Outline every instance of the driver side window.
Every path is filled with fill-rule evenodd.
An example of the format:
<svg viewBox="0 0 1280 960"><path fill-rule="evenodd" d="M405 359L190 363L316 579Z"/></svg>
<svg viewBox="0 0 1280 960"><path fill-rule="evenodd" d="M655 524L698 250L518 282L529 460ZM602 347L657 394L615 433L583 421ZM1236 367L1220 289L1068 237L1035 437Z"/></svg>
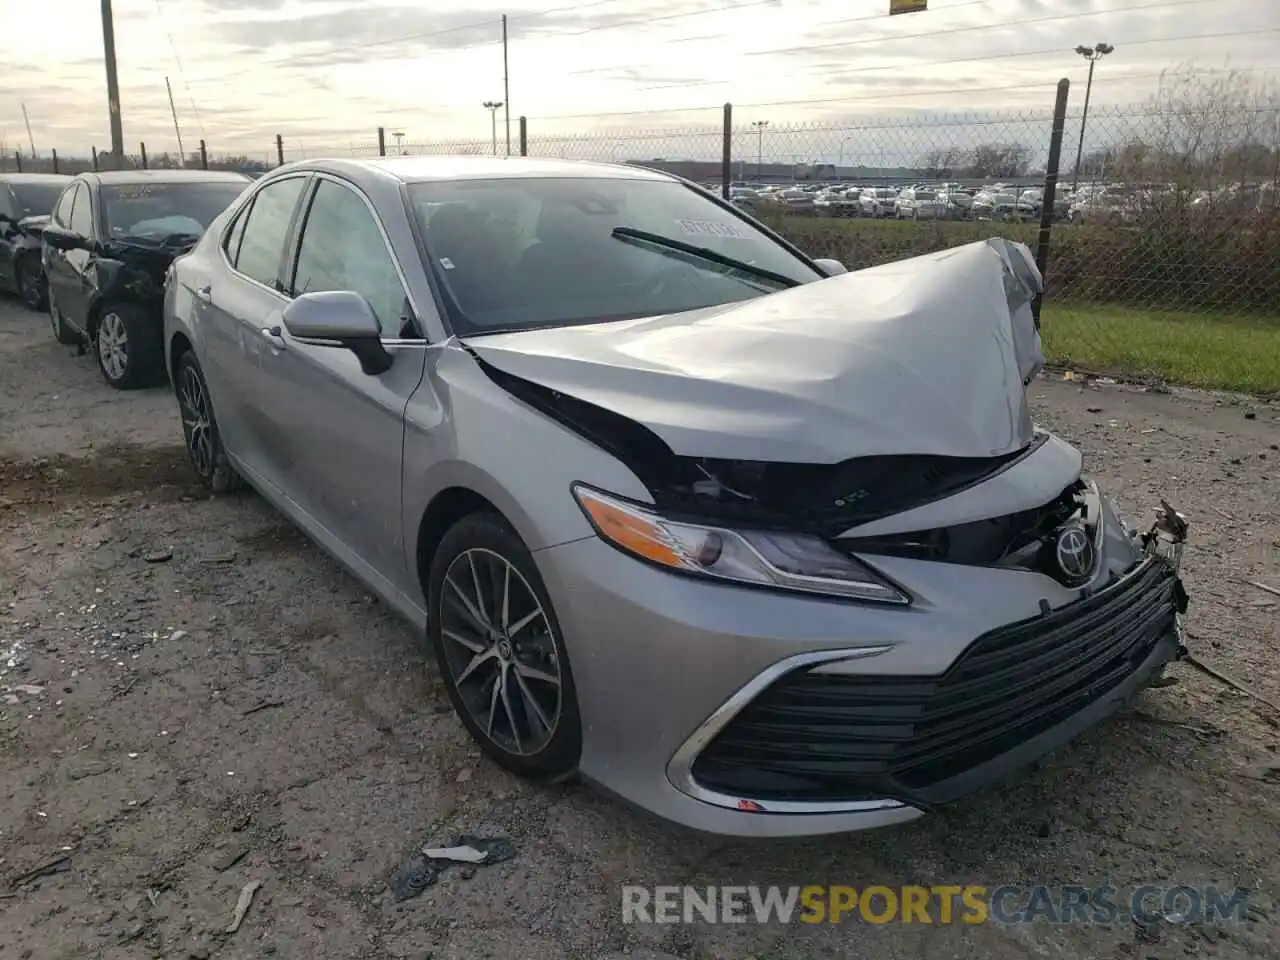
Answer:
<svg viewBox="0 0 1280 960"><path fill-rule="evenodd" d="M351 189L328 179L320 179L304 221L290 293L295 296L309 292L350 291L362 294L377 317L382 339L421 339L415 324L410 303L390 251L373 213L362 197Z"/></svg>
<svg viewBox="0 0 1280 960"><path fill-rule="evenodd" d="M78 188L78 183L73 183L63 191L55 208L53 216L54 222L63 227L70 228L73 201Z"/></svg>
<svg viewBox="0 0 1280 960"><path fill-rule="evenodd" d="M94 219L92 213L92 202L90 190L82 183L77 188L75 201L72 209L70 227L71 231L85 238L93 238Z"/></svg>

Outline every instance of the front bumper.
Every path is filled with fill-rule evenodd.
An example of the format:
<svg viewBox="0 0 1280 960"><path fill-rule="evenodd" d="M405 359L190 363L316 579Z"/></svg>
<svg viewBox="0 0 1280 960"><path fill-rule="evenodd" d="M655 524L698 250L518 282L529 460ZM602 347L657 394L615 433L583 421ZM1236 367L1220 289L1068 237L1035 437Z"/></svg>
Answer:
<svg viewBox="0 0 1280 960"><path fill-rule="evenodd" d="M568 647L584 728L581 772L605 788L666 819L720 835L797 836L852 831L911 820L932 806L951 801L1054 749L1118 708L1178 654L1174 564L1142 553L1137 539L1110 529L1096 581L1071 591L1040 574L918 561L878 564L921 601L908 608L891 609L718 585L650 569L592 537L536 553ZM1002 710L1009 692L1015 692L1018 711Z"/></svg>

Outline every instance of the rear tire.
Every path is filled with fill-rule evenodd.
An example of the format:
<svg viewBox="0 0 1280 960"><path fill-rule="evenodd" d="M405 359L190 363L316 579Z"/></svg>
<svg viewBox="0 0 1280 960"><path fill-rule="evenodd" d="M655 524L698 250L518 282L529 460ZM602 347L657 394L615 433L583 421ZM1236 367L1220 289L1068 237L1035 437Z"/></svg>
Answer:
<svg viewBox="0 0 1280 960"><path fill-rule="evenodd" d="M163 376L163 360L162 339L157 329L157 324L138 307L132 304L109 304L102 306L93 337L94 354L103 377L109 385L116 389L127 390L153 385Z"/></svg>
<svg viewBox="0 0 1280 960"><path fill-rule="evenodd" d="M19 258L15 266L15 285L24 304L30 309L36 312L42 312L48 308L47 282L43 272L38 253L28 253Z"/></svg>
<svg viewBox="0 0 1280 960"><path fill-rule="evenodd" d="M231 464L221 441L208 387L193 351L188 350L179 358L174 370L174 385L182 421L187 458L202 485L215 494L229 493L243 486L243 480Z"/></svg>
<svg viewBox="0 0 1280 960"><path fill-rule="evenodd" d="M529 779L560 782L575 773L581 754L582 730L574 684L560 630L548 593L527 547L501 517L488 512L466 516L447 531L432 559L428 580L428 638L455 711L482 750L505 770Z"/></svg>

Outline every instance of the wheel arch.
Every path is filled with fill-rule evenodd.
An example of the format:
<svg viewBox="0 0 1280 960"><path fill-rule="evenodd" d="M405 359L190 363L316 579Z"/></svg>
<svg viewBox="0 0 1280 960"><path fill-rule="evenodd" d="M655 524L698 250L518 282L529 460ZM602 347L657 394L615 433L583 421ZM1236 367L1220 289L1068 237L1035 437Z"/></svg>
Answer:
<svg viewBox="0 0 1280 960"><path fill-rule="evenodd" d="M178 331L171 338L166 350L166 358L167 366L171 379L175 376L178 364L183 355L194 350L193 344L184 332Z"/></svg>
<svg viewBox="0 0 1280 960"><path fill-rule="evenodd" d="M468 486L452 485L438 492L428 504L419 521L415 546L415 557L417 577L425 599L428 594L428 581L432 561L443 537L454 524L468 515L481 512L493 514L514 531L514 526L506 515L489 499Z"/></svg>

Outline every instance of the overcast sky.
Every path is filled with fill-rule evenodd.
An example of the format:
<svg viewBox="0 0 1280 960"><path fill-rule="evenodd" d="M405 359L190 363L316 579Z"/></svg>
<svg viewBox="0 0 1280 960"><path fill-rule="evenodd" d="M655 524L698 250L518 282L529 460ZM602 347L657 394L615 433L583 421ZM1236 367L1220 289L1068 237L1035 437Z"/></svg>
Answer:
<svg viewBox="0 0 1280 960"><path fill-rule="evenodd" d="M771 139L788 123L917 111L1048 110L1057 78L1069 75L1082 95L1086 66L1071 48L1104 40L1118 49L1098 66L1092 101L1100 106L1142 101L1153 93L1161 70L1232 67L1265 74L1280 65L1280 0L931 0L925 13L888 18L885 0L509 0L115 0L115 25L126 145L145 141L152 152L175 148L164 78L169 77L185 139L207 139L211 149L265 155L277 131L285 135L291 153L368 147L379 125L404 132L406 144L458 138L488 143L491 126L481 101L504 99L500 15L509 16L510 110L530 117L530 133L567 135L716 124L724 101L733 101L738 124L768 118ZM88 144L109 145L99 0L0 1L0 134L10 149L27 144L21 105L28 109L37 149L87 153Z"/></svg>

